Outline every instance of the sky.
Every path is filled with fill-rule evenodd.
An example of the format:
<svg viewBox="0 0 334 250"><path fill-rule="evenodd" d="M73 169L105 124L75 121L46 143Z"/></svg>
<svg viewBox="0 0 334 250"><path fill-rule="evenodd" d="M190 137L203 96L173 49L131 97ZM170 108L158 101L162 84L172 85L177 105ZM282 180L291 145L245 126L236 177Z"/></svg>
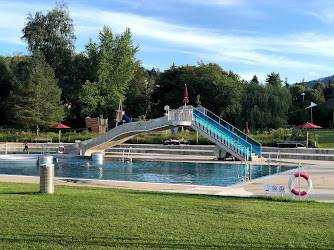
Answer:
<svg viewBox="0 0 334 250"><path fill-rule="evenodd" d="M142 62L142 66L148 69L158 68L162 71L170 68L173 63L178 66L185 65L196 65L200 62L209 63L217 63L226 71L231 71L240 75L241 79L250 80L256 74L261 82L265 82L267 75L273 72L279 73L282 80L286 78L291 85L297 82L313 80L323 77L334 75L334 1L328 0L192 0L66 0L74 24L76 39L75 45L77 53L83 52L91 37L94 42L98 42L98 35L104 25L109 26L114 33L122 33L128 26L133 34L133 43L139 45L140 50L135 57ZM26 44L21 40L23 27L27 21L28 12L33 15L38 11L49 11L55 6L55 1L43 0L0 0L0 55L7 56L17 52L29 53Z"/></svg>

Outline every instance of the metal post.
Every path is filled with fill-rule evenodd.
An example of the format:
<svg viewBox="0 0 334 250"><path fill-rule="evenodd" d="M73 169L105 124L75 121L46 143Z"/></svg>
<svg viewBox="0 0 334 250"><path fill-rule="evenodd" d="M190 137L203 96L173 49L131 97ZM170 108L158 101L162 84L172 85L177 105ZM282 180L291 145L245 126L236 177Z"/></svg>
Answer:
<svg viewBox="0 0 334 250"><path fill-rule="evenodd" d="M311 108L311 122L313 125L313 120L312 107Z"/></svg>
<svg viewBox="0 0 334 250"><path fill-rule="evenodd" d="M309 135L307 130L307 139L306 144L306 148L308 148L308 139L309 138L308 134Z"/></svg>
<svg viewBox="0 0 334 250"><path fill-rule="evenodd" d="M299 179L298 177L299 187L299 200L301 200L301 192L300 179L301 179L300 176L300 162L298 165Z"/></svg>

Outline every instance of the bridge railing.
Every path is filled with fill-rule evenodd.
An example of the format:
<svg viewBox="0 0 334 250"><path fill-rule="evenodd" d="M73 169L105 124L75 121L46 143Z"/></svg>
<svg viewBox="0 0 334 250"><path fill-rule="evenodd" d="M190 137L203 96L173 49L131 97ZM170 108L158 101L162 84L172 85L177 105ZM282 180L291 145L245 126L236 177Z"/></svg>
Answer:
<svg viewBox="0 0 334 250"><path fill-rule="evenodd" d="M192 121L193 115L193 107L191 106L184 106L177 109L169 109L167 112L168 120L177 121Z"/></svg>
<svg viewBox="0 0 334 250"><path fill-rule="evenodd" d="M251 159L251 144L248 143L235 137L235 135L221 126L209 117L205 116L203 113L196 109L194 109L193 117L194 117L193 121L193 125L215 140L221 143L228 148L238 155L243 159Z"/></svg>
<svg viewBox="0 0 334 250"><path fill-rule="evenodd" d="M262 144L258 142L241 131L232 125L210 111L204 108L199 108L197 109L205 115L203 116L206 116L217 123L232 134L229 135L235 139L237 139L238 138L252 145L252 147L248 149L250 149L250 150L258 155L262 155ZM249 146L246 143L245 146Z"/></svg>

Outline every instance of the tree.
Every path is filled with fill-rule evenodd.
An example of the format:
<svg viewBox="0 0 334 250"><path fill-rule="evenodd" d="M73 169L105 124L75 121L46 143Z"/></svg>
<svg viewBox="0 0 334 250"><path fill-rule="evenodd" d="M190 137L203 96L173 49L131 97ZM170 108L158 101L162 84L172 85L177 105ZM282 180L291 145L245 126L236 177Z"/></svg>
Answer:
<svg viewBox="0 0 334 250"><path fill-rule="evenodd" d="M162 116L163 108L166 105L176 108L183 105L183 97L184 85L187 84L190 103L195 104L196 102L196 98L200 93L200 99L201 105L226 120L232 123L235 123L241 109L240 100L243 89L243 84L238 75L231 72L226 72L217 64L210 63L208 64L201 63L197 66L190 66L188 65L179 67L174 65L169 69L162 73L156 83L157 87L153 97L157 106L157 110L159 110Z"/></svg>
<svg viewBox="0 0 334 250"><path fill-rule="evenodd" d="M63 120L64 110L60 100L61 95L61 91L57 85L53 69L48 65L42 52L35 51L31 57L25 62L21 62L18 66L17 71L13 78L12 84L13 88L7 100L7 106L12 114L11 119L14 124L20 125L26 128L35 127L38 133L39 126L45 128Z"/></svg>
<svg viewBox="0 0 334 250"><path fill-rule="evenodd" d="M251 82L245 86L243 95L241 100L242 106L242 110L239 121L243 124L247 121L251 128L279 128L287 123L287 114L288 110L291 105L291 96L289 90L284 87L280 86L275 86L271 84L263 85L256 84L255 82Z"/></svg>
<svg viewBox="0 0 334 250"><path fill-rule="evenodd" d="M138 117L141 115L146 115L149 111L149 107L151 100L150 101L149 89L148 80L147 82L148 76L147 72L141 65L140 67L140 62L136 61L136 70L134 76L129 85L129 89L126 94L126 98L124 104L125 110L129 117Z"/></svg>
<svg viewBox="0 0 334 250"><path fill-rule="evenodd" d="M97 45L90 40L89 44L86 47L86 53L88 57L88 64L91 70L89 72L88 79L80 94L80 100L82 105L86 105L91 108L84 108L82 111L82 115L97 116L103 114L107 117L111 117L114 113L113 110L116 109L120 99L124 101L126 93L128 89L130 81L134 76L136 65L134 57L139 47L132 44L132 35L130 29L127 28L123 34L114 35L109 27L105 26L99 34L100 43ZM94 93L94 95L90 97L90 93Z"/></svg>
<svg viewBox="0 0 334 250"><path fill-rule="evenodd" d="M285 88L289 88L289 86L290 86L288 82L288 78L285 78L284 84Z"/></svg>
<svg viewBox="0 0 334 250"><path fill-rule="evenodd" d="M332 79L329 79L329 83L328 84L324 90L324 96L326 101L332 98L334 98L334 82L332 82Z"/></svg>
<svg viewBox="0 0 334 250"><path fill-rule="evenodd" d="M271 85L275 87L281 87L282 85L282 80L281 80L278 72L277 74L273 72L269 75L267 75L266 84Z"/></svg>
<svg viewBox="0 0 334 250"><path fill-rule="evenodd" d="M29 51L33 52L39 50L44 54L47 61L53 69L57 69L62 63L64 59L64 56L70 55L74 50L74 43L75 39L73 21L70 17L67 5L63 3L56 3L56 7L45 14L41 11L36 12L34 18L30 12L27 18L28 22L22 31L23 33L22 39L27 42Z"/></svg>
<svg viewBox="0 0 334 250"><path fill-rule="evenodd" d="M254 83L259 84L259 81L257 76L255 74L250 82Z"/></svg>
<svg viewBox="0 0 334 250"><path fill-rule="evenodd" d="M22 31L23 33L22 39L27 43L29 51L33 53L38 50L43 53L48 63L53 69L55 73L55 77L59 80L58 84L63 90L63 100L73 101L71 94L73 89L78 89L77 82L72 78L73 74L73 69L76 65L72 60L72 56L74 53L74 43L76 39L74 32L74 28L73 21L70 17L68 7L65 3L56 3L56 6L52 10L45 13L41 11L36 12L34 17L30 12L27 18L28 21ZM73 87L70 85L76 85Z"/></svg>

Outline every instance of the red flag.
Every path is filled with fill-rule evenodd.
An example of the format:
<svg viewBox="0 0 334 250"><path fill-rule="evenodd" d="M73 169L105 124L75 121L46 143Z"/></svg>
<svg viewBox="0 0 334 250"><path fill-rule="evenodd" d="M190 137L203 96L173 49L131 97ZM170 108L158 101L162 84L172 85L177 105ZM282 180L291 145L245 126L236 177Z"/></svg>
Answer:
<svg viewBox="0 0 334 250"><path fill-rule="evenodd" d="M248 122L246 122L245 133L247 135L249 135Z"/></svg>
<svg viewBox="0 0 334 250"><path fill-rule="evenodd" d="M184 90L184 98L183 102L186 103L190 102L189 101L188 96L187 86L185 83Z"/></svg>

